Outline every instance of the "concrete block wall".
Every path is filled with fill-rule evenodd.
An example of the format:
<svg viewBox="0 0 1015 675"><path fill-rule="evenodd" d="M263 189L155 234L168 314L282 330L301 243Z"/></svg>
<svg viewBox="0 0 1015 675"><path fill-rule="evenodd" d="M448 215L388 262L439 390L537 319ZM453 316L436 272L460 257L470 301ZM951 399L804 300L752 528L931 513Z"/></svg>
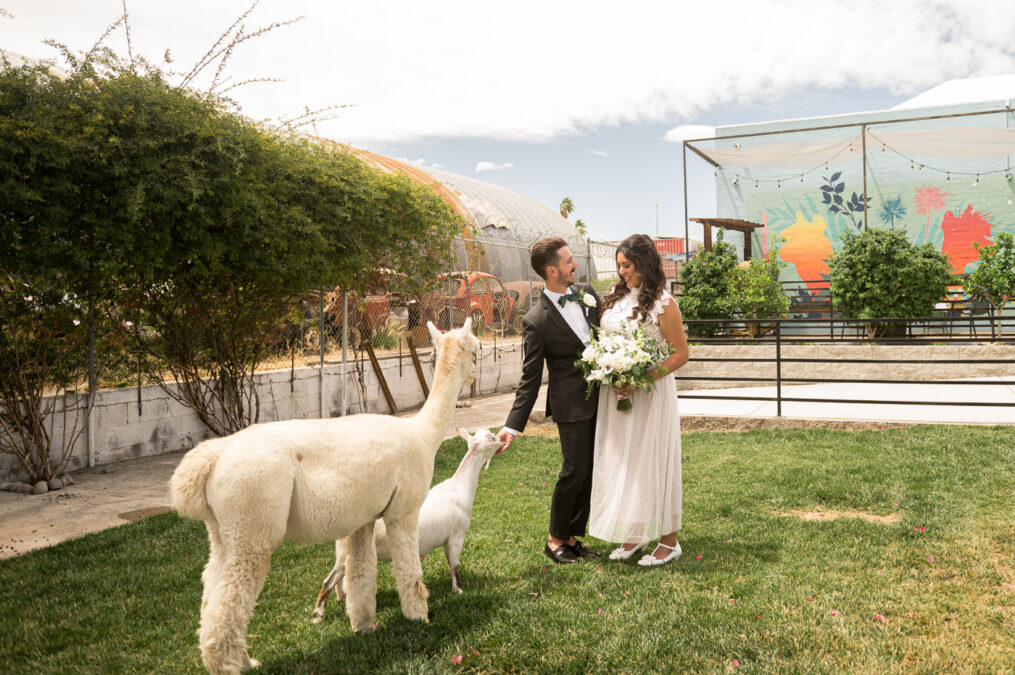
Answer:
<svg viewBox="0 0 1015 675"><path fill-rule="evenodd" d="M782 378L818 378L895 379L901 381L951 379L986 377L1015 377L1015 364L974 363L964 364L908 364L846 363L836 362L846 359L864 359L937 360L960 359L985 361L991 359L1015 359L1015 345L848 345L819 344L815 345L782 345L781 358L817 358L816 362L782 363ZM775 359L775 345L699 345L690 347L690 358L735 358L748 360L725 362L690 362L678 372L681 377L707 376L712 377L775 377L777 364L759 359ZM775 383L696 380L680 380L677 387L682 390L758 386L770 386Z"/></svg>
<svg viewBox="0 0 1015 675"><path fill-rule="evenodd" d="M137 388L104 390L97 393L94 411L94 461L96 465L189 449L213 435L190 409L176 401L158 386L141 387L140 407ZM318 366L261 372L258 376L261 422L300 418L321 418L321 375ZM461 398L511 391L517 384L521 374L522 354L520 343L483 342L477 363L476 385L463 387ZM346 370L347 414L391 412L369 360L358 370L350 357ZM426 400L407 350L403 355L380 358L379 365L400 413L417 408ZM85 396L69 395L56 402L58 412L49 418L51 438L60 439L65 429L84 428ZM327 361L324 370L324 417L340 417L342 408L342 365ZM0 454L0 482L24 479L24 471L13 455ZM74 444L68 469L72 471L87 466L87 434L81 433ZM433 351L419 353L428 387L433 382Z"/></svg>

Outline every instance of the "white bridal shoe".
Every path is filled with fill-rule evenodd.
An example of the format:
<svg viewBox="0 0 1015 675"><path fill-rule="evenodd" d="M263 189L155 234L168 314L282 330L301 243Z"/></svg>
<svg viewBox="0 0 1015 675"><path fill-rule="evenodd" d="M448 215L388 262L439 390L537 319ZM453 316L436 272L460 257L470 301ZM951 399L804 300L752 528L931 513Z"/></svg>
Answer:
<svg viewBox="0 0 1015 675"><path fill-rule="evenodd" d="M642 541L629 550L624 549L623 546L614 549L609 555L609 560L623 560L630 559L636 553L644 549L647 545L648 541Z"/></svg>
<svg viewBox="0 0 1015 675"><path fill-rule="evenodd" d="M665 564L677 560L681 555L682 551L678 541L673 547L660 542L657 546L665 549L669 549L670 553L665 557L660 559L651 554L644 555L637 563L641 566L656 566Z"/></svg>

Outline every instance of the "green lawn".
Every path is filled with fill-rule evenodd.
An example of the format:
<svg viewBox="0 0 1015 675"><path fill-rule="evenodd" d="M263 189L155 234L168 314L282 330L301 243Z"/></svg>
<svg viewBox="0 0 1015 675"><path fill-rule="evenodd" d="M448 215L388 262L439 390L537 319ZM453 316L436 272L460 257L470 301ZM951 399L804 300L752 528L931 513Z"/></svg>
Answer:
<svg viewBox="0 0 1015 675"><path fill-rule="evenodd" d="M364 637L352 634L342 607L333 603L324 624L311 624L310 614L320 582L332 565L332 547L288 544L278 550L248 633L251 654L267 673L487 671L712 672L1011 672L1015 660L1015 492L1015 427L922 427L865 432L782 430L726 434L684 434L684 556L678 563L657 569L639 568L634 561L555 567L541 554L549 500L559 460L556 438L526 434L482 475L462 564L463 596L453 595L443 553L428 555L422 565L430 595L430 624L402 619L387 562L379 573L377 632ZM0 562L0 672L200 672L197 638L200 575L207 553L203 524L166 514ZM821 510L899 517L897 522L872 522L856 517L810 522L799 514ZM456 438L438 454L435 481L450 475L465 448Z"/></svg>

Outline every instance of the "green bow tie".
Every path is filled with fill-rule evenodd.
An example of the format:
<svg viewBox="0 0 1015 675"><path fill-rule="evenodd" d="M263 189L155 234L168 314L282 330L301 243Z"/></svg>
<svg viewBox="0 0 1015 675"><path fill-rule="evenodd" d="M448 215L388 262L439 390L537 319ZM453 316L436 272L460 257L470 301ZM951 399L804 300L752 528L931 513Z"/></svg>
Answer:
<svg viewBox="0 0 1015 675"><path fill-rule="evenodd" d="M560 307L564 308L566 301L572 301L581 304L584 293L580 290L576 289L568 292L560 297L557 301Z"/></svg>

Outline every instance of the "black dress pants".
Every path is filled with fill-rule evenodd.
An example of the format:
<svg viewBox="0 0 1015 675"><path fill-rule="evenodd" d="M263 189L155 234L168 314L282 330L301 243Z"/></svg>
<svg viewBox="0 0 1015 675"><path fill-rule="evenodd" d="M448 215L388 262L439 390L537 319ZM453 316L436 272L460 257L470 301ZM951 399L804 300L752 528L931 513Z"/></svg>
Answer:
<svg viewBox="0 0 1015 675"><path fill-rule="evenodd" d="M585 535L589 517L593 467L596 420L594 419L570 423L558 423L563 462L553 494L551 503L549 532L552 537L567 541L571 536L580 537Z"/></svg>

